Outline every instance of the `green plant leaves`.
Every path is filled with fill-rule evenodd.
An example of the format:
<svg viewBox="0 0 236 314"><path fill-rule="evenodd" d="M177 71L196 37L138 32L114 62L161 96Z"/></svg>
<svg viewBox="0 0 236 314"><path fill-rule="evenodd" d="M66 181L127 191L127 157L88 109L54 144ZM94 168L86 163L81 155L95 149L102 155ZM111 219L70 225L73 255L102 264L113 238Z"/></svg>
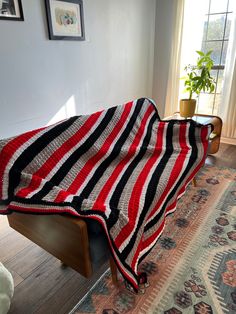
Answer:
<svg viewBox="0 0 236 314"><path fill-rule="evenodd" d="M197 60L197 64L195 65L187 65L184 69L187 75L183 79L185 80L184 85L186 87L185 92L189 92L189 99L193 98L192 97L192 94L196 94L199 95L201 91L208 92L212 93L215 89L215 82L213 78L212 76L211 78L210 72L214 63L211 57L212 50L211 50L206 53L205 53L201 51L196 51L199 56Z"/></svg>
<svg viewBox="0 0 236 314"><path fill-rule="evenodd" d="M196 51L200 56L204 56L204 53L201 51Z"/></svg>

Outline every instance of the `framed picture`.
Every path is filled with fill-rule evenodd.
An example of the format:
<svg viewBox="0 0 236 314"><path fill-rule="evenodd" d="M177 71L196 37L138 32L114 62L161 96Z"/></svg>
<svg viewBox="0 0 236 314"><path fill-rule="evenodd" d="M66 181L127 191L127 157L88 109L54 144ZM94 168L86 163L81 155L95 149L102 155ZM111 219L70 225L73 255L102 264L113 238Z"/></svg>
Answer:
<svg viewBox="0 0 236 314"><path fill-rule="evenodd" d="M0 0L0 19L13 20L23 21L24 20L22 7L21 0Z"/></svg>
<svg viewBox="0 0 236 314"><path fill-rule="evenodd" d="M49 38L52 40L85 40L84 28L83 9L83 4L82 0L45 0L46 8L47 19L49 32Z"/></svg>

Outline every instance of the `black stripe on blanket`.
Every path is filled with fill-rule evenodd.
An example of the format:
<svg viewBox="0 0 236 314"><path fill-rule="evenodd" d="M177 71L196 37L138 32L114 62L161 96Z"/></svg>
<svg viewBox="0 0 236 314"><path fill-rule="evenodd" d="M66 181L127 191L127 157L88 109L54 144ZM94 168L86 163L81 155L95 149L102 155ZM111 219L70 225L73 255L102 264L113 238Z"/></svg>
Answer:
<svg viewBox="0 0 236 314"><path fill-rule="evenodd" d="M189 133L189 137L188 137L190 145L192 148L191 154L188 163L185 170L176 184L174 188L169 194L159 213L145 226L144 231L145 232L156 224L159 220L163 214L169 201L172 199L178 188L183 181L186 176L189 172L191 168L194 164L197 158L197 154L198 150L196 144L194 123L190 123Z"/></svg>
<svg viewBox="0 0 236 314"><path fill-rule="evenodd" d="M90 179L88 183L85 187L80 195L82 199L87 198L88 198L93 189L99 180L102 176L104 169L107 169L112 162L119 154L124 144L133 128L134 125L141 110L143 102L138 100L135 110L130 119L127 125L127 126L114 146L113 150L110 154L101 164L96 170L94 174Z"/></svg>
<svg viewBox="0 0 236 314"><path fill-rule="evenodd" d="M149 211L151 205L153 201L158 184L161 176L173 152L173 146L172 142L173 132L173 127L174 123L171 121L168 125L167 129L166 138L166 150L160 161L156 167L153 173L150 181L148 185L147 191L145 197L145 202L139 218L138 219L138 224L136 229L135 227L135 231L130 240L129 243L122 252L122 258L126 258L130 252L132 247L134 246L135 240L139 231L141 225L142 225L146 215Z"/></svg>
<svg viewBox="0 0 236 314"><path fill-rule="evenodd" d="M77 117L75 116L57 125L42 135L34 142L24 150L17 160L15 162L11 168L9 172L8 198L14 195L14 189L18 186L21 177L21 173L24 169L35 157L37 155L47 146L49 142L53 141L56 138L66 130L76 121Z"/></svg>
<svg viewBox="0 0 236 314"><path fill-rule="evenodd" d="M63 164L60 168L54 175L44 186L41 190L33 196L33 199L39 199L45 197L50 191L53 187L54 186L58 186L60 183L69 172L70 170L80 157L86 153L90 148L99 138L103 133L103 132L111 120L116 110L116 106L108 109L106 114L95 130L79 148L77 148Z"/></svg>
<svg viewBox="0 0 236 314"><path fill-rule="evenodd" d="M150 141L152 129L154 124L156 120L156 116L154 115L151 119L148 126L147 132L143 141L142 145L143 149L139 151L139 152L134 159L129 165L122 176L117 185L112 195L110 202L110 207L113 208L117 208L118 210L116 213L117 215L115 218L114 213L114 209L112 212L112 219L108 221L108 226L110 230L117 221L119 216L118 215L119 212L118 206L121 196L126 185L130 177L135 169L138 165L142 158L145 154L149 143Z"/></svg>

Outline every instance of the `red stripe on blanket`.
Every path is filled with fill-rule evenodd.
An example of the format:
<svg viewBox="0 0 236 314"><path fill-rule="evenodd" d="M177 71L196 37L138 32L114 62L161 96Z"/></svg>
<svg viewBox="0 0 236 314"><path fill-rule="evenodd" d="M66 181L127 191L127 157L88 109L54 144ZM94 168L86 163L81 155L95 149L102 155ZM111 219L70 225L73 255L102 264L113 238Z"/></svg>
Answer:
<svg viewBox="0 0 236 314"><path fill-rule="evenodd" d="M72 136L57 149L44 163L33 175L30 183L27 187L20 190L17 194L17 196L22 197L27 197L28 194L33 191L39 187L42 181L43 180L39 178L44 178L49 174L59 161L63 158L65 154L73 148L87 133L95 124L100 116L102 112L97 112L89 117L85 122L73 136Z"/></svg>
<svg viewBox="0 0 236 314"><path fill-rule="evenodd" d="M158 212L162 203L167 196L177 179L182 169L184 161L186 161L186 151L189 151L190 149L187 144L186 141L186 135L185 137L186 131L186 124L181 124L183 125L180 125L179 139L179 143L181 148L181 150L178 156L170 174L169 177L167 184L162 194L157 203L149 214L147 219L148 219Z"/></svg>
<svg viewBox="0 0 236 314"><path fill-rule="evenodd" d="M68 193L61 191L58 195L55 201L60 202L64 201L67 196L71 194L76 194L76 193L80 188L89 174L96 165L100 160L108 151L114 142L120 130L126 121L127 118L131 110L133 104L134 103L131 102L127 103L121 116L117 123L107 138L98 152L88 160L84 166L80 171L74 180L71 184L68 189Z"/></svg>
<svg viewBox="0 0 236 314"><path fill-rule="evenodd" d="M138 212L142 190L145 182L154 164L158 159L161 153L161 149L163 144L163 138L165 123L160 121L157 131L156 145L153 154L149 160L148 160L137 179L137 180L134 186L130 199L128 207L128 211L129 223L124 226L118 236L116 237L115 242L118 248L119 247L120 247L124 241L128 236L135 226L136 220L134 220L134 217L136 217Z"/></svg>
<svg viewBox="0 0 236 314"><path fill-rule="evenodd" d="M16 151L24 144L28 141L35 135L45 128L38 128L40 129L33 130L18 136L12 140L5 146L3 148L1 152L0 153L0 161L1 159L0 168L0 177L1 179L4 175L5 170L9 162ZM3 186L1 184L0 186L0 198L4 197L3 196L3 189L2 191Z"/></svg>
<svg viewBox="0 0 236 314"><path fill-rule="evenodd" d="M98 209L98 208L104 211L106 207L105 203L110 191L115 183L118 177L124 168L133 157L134 156L142 137L144 133L146 124L148 119L153 112L153 108L149 107L144 116L141 122L140 128L139 128L137 133L136 134L133 142L129 148L127 155L121 160L115 168L105 184L104 185L95 202L92 209Z"/></svg>

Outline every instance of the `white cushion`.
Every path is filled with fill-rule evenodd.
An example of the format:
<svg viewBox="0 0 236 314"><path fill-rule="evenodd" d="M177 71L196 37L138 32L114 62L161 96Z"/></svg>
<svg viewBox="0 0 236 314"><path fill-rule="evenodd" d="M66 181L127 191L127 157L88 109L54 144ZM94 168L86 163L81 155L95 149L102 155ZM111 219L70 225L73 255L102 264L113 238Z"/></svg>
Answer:
<svg viewBox="0 0 236 314"><path fill-rule="evenodd" d="M13 297L14 288L14 284L12 276L10 272L4 267L2 263L0 263L0 314L5 314L9 311L12 295Z"/></svg>

